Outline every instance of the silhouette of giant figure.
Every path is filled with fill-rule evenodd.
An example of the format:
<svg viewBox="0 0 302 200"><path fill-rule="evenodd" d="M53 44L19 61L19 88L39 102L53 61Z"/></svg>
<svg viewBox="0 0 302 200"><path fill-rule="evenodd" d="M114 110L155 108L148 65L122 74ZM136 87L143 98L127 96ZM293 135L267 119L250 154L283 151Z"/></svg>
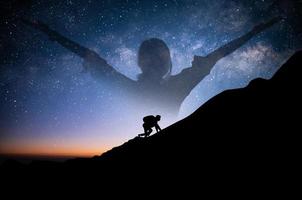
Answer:
<svg viewBox="0 0 302 200"><path fill-rule="evenodd" d="M215 64L222 58L230 54L243 45L253 37L271 26L281 20L278 16L265 23L262 23L254 27L251 31L240 37L230 42L215 50L206 56L194 56L191 67L183 69L178 75L171 75L172 63L169 49L163 40L155 38L148 39L142 42L139 49L138 56L138 65L142 71L137 81L131 79L120 73L107 63L106 60L94 51L83 46L65 37L59 33L51 29L41 21L27 20L23 19L24 23L33 27L47 34L50 39L57 42L67 49L84 59L84 67L91 73L93 77L118 87L122 87L130 94L134 97L138 104L148 106L151 108L158 108L162 113L166 111L173 115L177 114L182 103L196 85L204 79L208 75Z"/></svg>

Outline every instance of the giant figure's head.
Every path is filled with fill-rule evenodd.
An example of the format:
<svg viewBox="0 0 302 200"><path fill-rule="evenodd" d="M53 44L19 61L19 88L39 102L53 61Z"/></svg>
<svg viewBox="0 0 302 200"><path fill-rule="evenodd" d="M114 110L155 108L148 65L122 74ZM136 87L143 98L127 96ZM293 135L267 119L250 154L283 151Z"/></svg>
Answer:
<svg viewBox="0 0 302 200"><path fill-rule="evenodd" d="M151 38L142 42L139 49L138 56L138 64L142 72L141 76L140 74L140 79L160 80L170 75L172 66L171 58L169 49L163 40L155 38Z"/></svg>

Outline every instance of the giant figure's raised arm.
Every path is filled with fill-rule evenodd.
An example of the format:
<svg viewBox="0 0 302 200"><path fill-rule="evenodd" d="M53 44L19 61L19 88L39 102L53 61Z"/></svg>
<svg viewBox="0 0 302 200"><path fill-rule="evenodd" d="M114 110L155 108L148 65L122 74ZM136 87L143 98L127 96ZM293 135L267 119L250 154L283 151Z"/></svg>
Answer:
<svg viewBox="0 0 302 200"><path fill-rule="evenodd" d="M21 19L23 23L28 25L32 27L45 33L49 38L49 39L57 42L67 49L71 51L81 57L84 58L91 52L93 52L93 51L85 47L84 47L77 43L67 38L54 30L53 30L46 24L41 21L37 20L33 20Z"/></svg>
<svg viewBox="0 0 302 200"><path fill-rule="evenodd" d="M122 74L118 72L111 66L98 54L94 51L79 44L69 39L52 29L48 27L48 25L38 20L33 20L21 19L23 23L24 23L30 26L43 32L52 40L57 42L64 47L74 53L81 57L85 60L85 62L90 64L91 68L86 70L88 70L92 73L97 73L98 78L99 77L103 76L104 77L110 77L107 75L114 76L122 80L130 82L134 82L133 81Z"/></svg>
<svg viewBox="0 0 302 200"><path fill-rule="evenodd" d="M256 35L262 32L273 25L281 20L283 18L277 17L276 17L265 23L258 24L258 25L254 27L251 31L240 37L230 42L215 50L207 56L207 58L214 61L215 63L222 58L232 53L236 50L242 46L248 41Z"/></svg>
<svg viewBox="0 0 302 200"><path fill-rule="evenodd" d="M265 23L261 23L254 27L251 31L240 37L230 42L215 50L211 53L205 57L199 56L195 56L192 63L192 67L186 68L179 74L171 78L175 81L175 84L179 84L183 86L184 94L188 94L194 87L208 75L218 60L232 53L243 45L256 35L260 33L273 25L281 20L281 17L276 17Z"/></svg>

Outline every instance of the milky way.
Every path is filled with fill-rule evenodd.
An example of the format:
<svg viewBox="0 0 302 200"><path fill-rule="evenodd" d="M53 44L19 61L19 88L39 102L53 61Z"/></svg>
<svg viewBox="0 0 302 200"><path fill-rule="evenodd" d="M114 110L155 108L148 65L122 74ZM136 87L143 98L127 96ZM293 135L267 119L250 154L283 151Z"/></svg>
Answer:
<svg viewBox="0 0 302 200"><path fill-rule="evenodd" d="M285 10L273 4L274 0L243 1L227 0L195 1L191 0L151 1L121 1L72 1L44 1L40 0L23 3L3 3L2 8L6 14L1 22L0 122L0 153L18 153L80 155L90 155L101 152L142 132L142 118L146 113L135 110L135 105L129 105L130 110L124 108L129 102L117 94L109 87L103 85L86 72L82 65L82 59L47 38L44 34L21 23L18 17L23 17L40 20L65 36L97 52L120 72L135 80L140 71L137 65L137 50L142 41L148 38L155 37L163 39L170 48L173 65L172 74L176 74L185 68L190 67L194 55L204 56L219 47L251 30L256 24L267 20L277 15L287 15L285 19L252 39L247 44L219 62L211 72L191 93L182 105L179 119L187 116L212 97L223 90L246 86L250 80L259 77L270 78L275 72L302 43L298 40L301 35L296 29L297 24L293 23L291 14L299 17L296 10L301 1L280 1L289 6ZM163 128L176 120L164 120L165 113L160 113L163 117ZM300 23L301 18L293 20ZM295 2L295 8L290 6Z"/></svg>

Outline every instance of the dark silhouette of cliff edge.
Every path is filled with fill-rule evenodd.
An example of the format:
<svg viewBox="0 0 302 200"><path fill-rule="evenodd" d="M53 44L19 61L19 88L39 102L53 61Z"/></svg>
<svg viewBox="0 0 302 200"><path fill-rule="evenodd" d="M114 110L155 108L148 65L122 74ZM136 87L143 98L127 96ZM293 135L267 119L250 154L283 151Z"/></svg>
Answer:
<svg viewBox="0 0 302 200"><path fill-rule="evenodd" d="M300 86L302 61L302 52L300 51L290 58L277 72L270 80L259 79L253 80L246 88L225 91L212 99L202 106L190 116L165 129L160 133L147 138L136 138L105 153L101 156L93 159L108 160L129 163L138 162L141 166L143 162L149 165L155 165L160 168L166 165L176 167L183 165L193 167L201 167L218 168L230 166L243 168L262 167L272 167L270 170L295 161L294 157L298 151L297 141L298 137L301 132L300 122L301 108Z"/></svg>

